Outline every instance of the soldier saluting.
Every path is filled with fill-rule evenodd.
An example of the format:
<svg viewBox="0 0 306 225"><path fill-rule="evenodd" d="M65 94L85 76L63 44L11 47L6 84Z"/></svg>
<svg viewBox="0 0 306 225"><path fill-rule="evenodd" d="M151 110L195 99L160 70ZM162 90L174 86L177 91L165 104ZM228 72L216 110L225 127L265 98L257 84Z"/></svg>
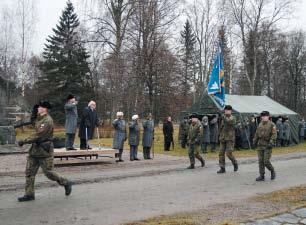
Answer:
<svg viewBox="0 0 306 225"><path fill-rule="evenodd" d="M258 158L259 170L260 176L255 180L258 181L264 181L265 179L265 166L271 173L271 180L274 180L276 176L275 170L270 161L273 147L277 137L277 130L275 124L268 119L270 119L270 115L268 111L263 111L261 114L261 121L256 131L253 143L257 144L258 148Z"/></svg>
<svg viewBox="0 0 306 225"><path fill-rule="evenodd" d="M220 143L219 162L220 170L216 172L219 173L224 173L226 172L225 167L225 153L227 156L231 161L234 167L234 172L238 171L238 165L237 161L232 153L234 149L235 135L236 118L232 114L232 106L230 105L226 105L224 109L224 115L222 118L220 129Z"/></svg>
<svg viewBox="0 0 306 225"><path fill-rule="evenodd" d="M186 169L194 169L195 167L195 158L196 158L201 162L201 166L203 167L205 166L205 162L201 155L200 154L200 148L203 131L203 128L201 123L198 118L198 116L197 114L193 114L189 117L191 118L191 123L189 127L188 136L188 143L189 147L188 149L188 153L190 160L190 166Z"/></svg>
<svg viewBox="0 0 306 225"><path fill-rule="evenodd" d="M18 142L19 147L24 145L22 144L32 144L29 150L29 156L27 157L26 176L25 195L18 198L19 203L20 202L35 200L34 187L35 177L38 171L39 167L41 167L44 173L50 180L57 181L60 185L65 187L65 193L67 196L70 195L72 188L72 183L65 178L54 172L53 156L54 150L52 139L53 137L53 121L48 112L51 107L50 103L47 101L40 101L38 105L38 114L35 123L35 133L27 139Z"/></svg>

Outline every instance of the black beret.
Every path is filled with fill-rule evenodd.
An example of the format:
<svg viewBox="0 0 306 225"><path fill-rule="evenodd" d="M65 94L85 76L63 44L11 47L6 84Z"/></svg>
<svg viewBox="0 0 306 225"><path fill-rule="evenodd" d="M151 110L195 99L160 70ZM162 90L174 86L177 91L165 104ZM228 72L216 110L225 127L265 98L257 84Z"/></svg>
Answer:
<svg viewBox="0 0 306 225"><path fill-rule="evenodd" d="M67 97L67 101L68 100L75 98L75 96L71 94L70 93Z"/></svg>
<svg viewBox="0 0 306 225"><path fill-rule="evenodd" d="M44 108L51 109L52 107L50 103L46 100L41 100L38 105L39 106Z"/></svg>
<svg viewBox="0 0 306 225"><path fill-rule="evenodd" d="M232 110L232 106L230 105L226 105L224 108L224 110Z"/></svg>
<svg viewBox="0 0 306 225"><path fill-rule="evenodd" d="M267 111L262 111L261 114L261 116L270 116L270 113Z"/></svg>

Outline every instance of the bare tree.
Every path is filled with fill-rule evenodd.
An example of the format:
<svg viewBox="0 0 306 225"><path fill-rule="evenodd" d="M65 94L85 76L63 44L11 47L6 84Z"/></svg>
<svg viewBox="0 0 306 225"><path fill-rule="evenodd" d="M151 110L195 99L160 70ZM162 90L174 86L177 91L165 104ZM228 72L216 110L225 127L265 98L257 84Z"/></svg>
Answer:
<svg viewBox="0 0 306 225"><path fill-rule="evenodd" d="M19 69L20 73L22 92L23 97L24 95L24 90L26 82L26 77L27 63L28 55L30 50L30 46L33 39L33 35L35 30L36 16L36 10L35 6L36 4L36 0L18 0L17 4L16 13L17 32L19 36L20 44L20 67Z"/></svg>
<svg viewBox="0 0 306 225"><path fill-rule="evenodd" d="M188 8L187 15L194 29L197 41L196 48L198 56L197 57L198 73L194 77L194 81L195 91L194 102L197 97L201 95L206 87L207 81L211 68L211 63L215 48L217 40L216 35L218 30L217 26L216 15L214 9L213 0L194 0L192 4Z"/></svg>
<svg viewBox="0 0 306 225"><path fill-rule="evenodd" d="M258 57L257 53L259 36L258 35L260 26L264 23L269 27L275 24L279 21L287 17L289 12L292 1L286 0L252 0L248 1L244 0L230 0L229 2L235 24L239 27L239 32L235 34L241 39L243 50L242 54L244 70L250 90L250 94L256 94L255 91L256 82L258 74L257 71ZM253 56L247 55L248 44L250 36L252 39ZM252 69L248 65L248 57L252 57L253 63Z"/></svg>

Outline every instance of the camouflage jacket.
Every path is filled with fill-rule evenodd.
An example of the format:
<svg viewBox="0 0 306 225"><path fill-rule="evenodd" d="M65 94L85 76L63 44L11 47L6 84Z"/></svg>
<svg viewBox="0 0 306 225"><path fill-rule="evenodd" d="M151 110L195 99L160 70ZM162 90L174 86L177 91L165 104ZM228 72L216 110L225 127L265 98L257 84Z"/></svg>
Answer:
<svg viewBox="0 0 306 225"><path fill-rule="evenodd" d="M236 120L235 116L231 115L230 117L223 116L222 119L220 129L220 141L224 142L225 141L235 141L235 132Z"/></svg>
<svg viewBox="0 0 306 225"><path fill-rule="evenodd" d="M49 157L53 156L54 146L53 148L53 143L51 139L53 138L53 131L54 127L52 118L48 115L43 115L45 116L38 116L35 123L35 133L24 141L27 143L32 143L32 145L29 151L29 155L35 157ZM46 141L46 140L50 140L51 141Z"/></svg>
<svg viewBox="0 0 306 225"><path fill-rule="evenodd" d="M189 144L192 145L197 144L198 146L201 142L203 132L203 128L201 123L199 120L197 123L193 124L192 123L189 125L188 140Z"/></svg>
<svg viewBox="0 0 306 225"><path fill-rule="evenodd" d="M261 122L258 127L255 134L253 141L256 145L257 143L259 147L265 147L269 144L274 144L277 137L277 131L276 126L273 122L269 121L265 122Z"/></svg>

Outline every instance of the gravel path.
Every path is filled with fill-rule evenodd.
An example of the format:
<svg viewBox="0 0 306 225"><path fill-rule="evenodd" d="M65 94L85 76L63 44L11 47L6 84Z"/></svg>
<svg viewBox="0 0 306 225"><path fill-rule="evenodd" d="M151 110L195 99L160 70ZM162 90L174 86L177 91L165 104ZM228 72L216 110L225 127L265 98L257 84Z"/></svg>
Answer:
<svg viewBox="0 0 306 225"><path fill-rule="evenodd" d="M234 173L230 166L227 173L222 175L216 175L217 166L215 162L208 162L207 167L193 170L185 170L186 160L180 161L170 165L162 165L145 168L141 167L125 168L103 172L98 170L91 173L97 178L100 172L100 179L93 183L87 183L74 186L72 195L68 198L64 196L63 189L59 187L47 187L38 189L36 193L36 201L27 203L17 203L15 198L23 192L0 191L0 211L1 225L30 224L36 225L41 224L80 224L84 225L99 224L109 225L140 220L159 215L167 215L184 211L193 211L203 209L216 204L238 202L256 195L294 186L305 184L306 176L306 164L304 158L293 157L289 160L284 158L273 162L277 172L277 178L274 182L269 180L259 183L253 181L258 174L258 165L251 162L241 164L238 173ZM75 174L73 180L83 179ZM38 182L42 181L42 176L38 176ZM22 181L22 179L16 178L17 180Z"/></svg>

